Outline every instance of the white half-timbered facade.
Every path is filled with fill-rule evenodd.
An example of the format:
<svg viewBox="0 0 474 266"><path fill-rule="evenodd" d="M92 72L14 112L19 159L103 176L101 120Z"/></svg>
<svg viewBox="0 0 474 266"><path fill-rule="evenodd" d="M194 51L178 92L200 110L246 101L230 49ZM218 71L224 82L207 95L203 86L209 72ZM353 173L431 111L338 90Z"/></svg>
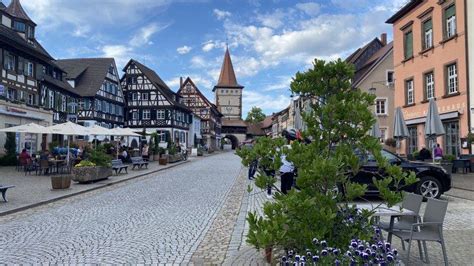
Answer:
<svg viewBox="0 0 474 266"><path fill-rule="evenodd" d="M148 131L155 131L162 134L163 138L162 141L165 141L166 132L168 132L174 142L184 143L188 144L189 140L189 130L192 123L192 112L182 102L181 97L170 89L154 71L132 58L123 70L125 73L120 81L122 85L126 102L125 115L125 127L145 129Z"/></svg>
<svg viewBox="0 0 474 266"><path fill-rule="evenodd" d="M222 125L221 118L223 115L218 111L216 106L207 99L189 77L183 82L181 82L180 88L177 93L182 97L182 102L197 116L201 119L201 132L202 140L201 144L206 144L209 149L214 150L218 149L221 138L221 133Z"/></svg>
<svg viewBox="0 0 474 266"><path fill-rule="evenodd" d="M78 103L78 122L86 126L91 126L96 124L106 128L122 127L124 124L124 107L125 103L118 73L114 58L88 58L86 59L74 59L58 60L57 62L67 73L66 80L80 96Z"/></svg>

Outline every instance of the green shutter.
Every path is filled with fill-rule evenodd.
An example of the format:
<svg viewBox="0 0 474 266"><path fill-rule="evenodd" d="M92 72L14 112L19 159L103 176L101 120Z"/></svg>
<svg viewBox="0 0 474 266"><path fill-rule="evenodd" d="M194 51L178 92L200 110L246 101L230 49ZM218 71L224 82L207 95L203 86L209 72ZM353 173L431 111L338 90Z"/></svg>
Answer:
<svg viewBox="0 0 474 266"><path fill-rule="evenodd" d="M405 41L404 45L405 53L405 59L411 58L413 55L413 35L412 31L405 33Z"/></svg>
<svg viewBox="0 0 474 266"><path fill-rule="evenodd" d="M432 29L432 20L431 19L427 20L426 23L425 21L423 25L424 27L424 32L428 31L428 30Z"/></svg>
<svg viewBox="0 0 474 266"><path fill-rule="evenodd" d="M445 10L445 19L449 19L450 17L455 16L455 5L453 5L451 6Z"/></svg>

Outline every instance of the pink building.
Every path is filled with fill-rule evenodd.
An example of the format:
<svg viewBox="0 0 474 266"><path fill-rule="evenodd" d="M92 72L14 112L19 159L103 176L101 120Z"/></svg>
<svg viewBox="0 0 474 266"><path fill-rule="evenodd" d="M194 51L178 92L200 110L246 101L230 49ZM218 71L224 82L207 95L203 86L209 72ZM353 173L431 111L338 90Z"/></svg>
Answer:
<svg viewBox="0 0 474 266"><path fill-rule="evenodd" d="M386 22L393 25L394 47L395 107L401 107L411 136L401 144L400 154L410 154L424 146L428 146L428 142L425 137L424 126L428 109L428 100L434 98L437 104L439 113L445 127L446 135L437 139L446 154L452 154L456 155L469 153L469 148L460 140L466 137L469 131L469 101L466 63L467 59L465 16L465 0L411 0Z"/></svg>

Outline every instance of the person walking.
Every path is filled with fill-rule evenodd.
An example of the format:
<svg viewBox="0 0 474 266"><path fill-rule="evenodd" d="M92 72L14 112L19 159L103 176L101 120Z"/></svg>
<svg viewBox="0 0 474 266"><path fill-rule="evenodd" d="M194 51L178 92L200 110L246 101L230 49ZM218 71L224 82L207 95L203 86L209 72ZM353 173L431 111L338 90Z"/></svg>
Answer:
<svg viewBox="0 0 474 266"><path fill-rule="evenodd" d="M434 159L438 161L442 160L443 156L443 151L441 147L440 148L440 144L437 144L436 148L434 150Z"/></svg>
<svg viewBox="0 0 474 266"><path fill-rule="evenodd" d="M147 144L144 144L143 148L142 149L142 158L147 161L149 160L149 148Z"/></svg>

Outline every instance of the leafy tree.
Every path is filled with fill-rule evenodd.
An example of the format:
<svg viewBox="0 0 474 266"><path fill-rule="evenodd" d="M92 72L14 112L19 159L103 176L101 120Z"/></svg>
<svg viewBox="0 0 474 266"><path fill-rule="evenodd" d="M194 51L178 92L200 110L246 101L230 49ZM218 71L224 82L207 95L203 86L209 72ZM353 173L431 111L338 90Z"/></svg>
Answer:
<svg viewBox="0 0 474 266"><path fill-rule="evenodd" d="M261 108L254 106L249 112L245 121L251 123L258 123L262 121L266 118L266 116L263 112Z"/></svg>
<svg viewBox="0 0 474 266"><path fill-rule="evenodd" d="M249 227L248 242L258 248L274 247L295 249L301 251L312 247L312 238L324 239L336 247L346 247L353 236L369 241L372 232L369 220L370 212L365 210L348 224L344 213L355 213L349 203L355 198L364 195L367 186L351 182L349 178L358 172L363 159L370 153L379 165L390 177L373 181L383 198L390 206L402 200L402 194L389 188L399 189L403 186L417 182L413 172L409 175L403 172L400 167L390 164L382 155L379 140L366 134L376 121L369 108L374 102L376 97L357 89L352 89L351 83L354 73L353 67L340 60L329 62L315 60L312 68L303 73L297 73L291 85L291 91L311 101L311 112L302 114L308 130L302 132L302 136L313 141L309 144L295 142L291 144L291 148L282 145L282 139L259 139L253 149L244 149L238 152L244 165L248 166L251 161L256 159L267 168L276 170L281 166L280 154L286 154L288 159L294 163L298 170L297 186L299 191L292 190L287 195L277 194L274 202L267 202L264 206L264 217L259 217L256 213L248 214ZM268 176L264 174L257 177L256 185L263 189L270 183Z"/></svg>
<svg viewBox="0 0 474 266"><path fill-rule="evenodd" d="M0 165L8 166L12 166L16 165L16 134L14 133L6 133L7 137L6 136L6 141L4 145L5 151L6 151L6 155L4 157L0 158Z"/></svg>

